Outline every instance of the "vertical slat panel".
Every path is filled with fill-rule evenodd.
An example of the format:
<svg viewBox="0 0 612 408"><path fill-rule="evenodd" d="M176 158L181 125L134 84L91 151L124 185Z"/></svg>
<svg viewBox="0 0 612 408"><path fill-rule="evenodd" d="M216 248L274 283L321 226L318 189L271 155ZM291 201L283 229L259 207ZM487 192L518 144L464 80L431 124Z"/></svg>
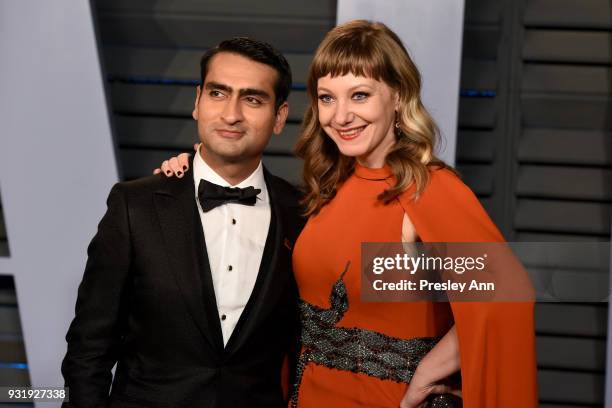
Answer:
<svg viewBox="0 0 612 408"><path fill-rule="evenodd" d="M609 240L612 196L612 174L609 167L612 162L611 113L612 104L609 65L612 61L612 3L606 0L524 0L521 52L522 64L520 90L517 96L518 113L513 120L517 123L516 180L514 191L516 202L514 225L520 239L532 240L597 242ZM538 339L540 399L549 407L580 406L602 406L604 397L604 368L607 325L607 305L544 304L537 307L536 322L540 335ZM567 284L579 286L582 274L578 273Z"/></svg>

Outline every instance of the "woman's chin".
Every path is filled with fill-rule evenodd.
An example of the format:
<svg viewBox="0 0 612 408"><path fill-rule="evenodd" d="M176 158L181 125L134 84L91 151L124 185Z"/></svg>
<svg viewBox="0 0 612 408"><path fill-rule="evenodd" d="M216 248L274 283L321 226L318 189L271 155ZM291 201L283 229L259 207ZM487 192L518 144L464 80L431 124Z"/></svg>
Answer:
<svg viewBox="0 0 612 408"><path fill-rule="evenodd" d="M343 144L337 146L341 154L348 157L357 157L362 156L366 153L366 149L363 148L359 146L354 146Z"/></svg>

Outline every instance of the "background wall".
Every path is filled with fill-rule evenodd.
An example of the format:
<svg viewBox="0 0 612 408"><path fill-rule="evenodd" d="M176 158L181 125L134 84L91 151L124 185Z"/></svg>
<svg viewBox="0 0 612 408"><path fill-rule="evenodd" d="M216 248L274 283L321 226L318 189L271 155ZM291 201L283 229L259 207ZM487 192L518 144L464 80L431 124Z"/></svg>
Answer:
<svg viewBox="0 0 612 408"><path fill-rule="evenodd" d="M510 241L609 241L612 195L612 6L610 0L465 0L465 10L456 161L458 169ZM124 179L145 176L165 158L182 151L190 151L196 132L190 116L198 73L198 58L204 49L231 35L252 35L271 42L287 55L294 71L295 84L290 101L292 108L288 129L271 143L264 159L273 172L297 181L299 165L290 155L305 104L304 82L311 55L326 31L335 24L337 2L330 0L316 0L305 3L266 0L255 7L247 0L226 1L100 0L94 2L101 36L103 58ZM540 396L542 407L603 407L607 316L607 305L599 303L537 304L536 315ZM0 331L16 333L20 330L8 284L0 298Z"/></svg>

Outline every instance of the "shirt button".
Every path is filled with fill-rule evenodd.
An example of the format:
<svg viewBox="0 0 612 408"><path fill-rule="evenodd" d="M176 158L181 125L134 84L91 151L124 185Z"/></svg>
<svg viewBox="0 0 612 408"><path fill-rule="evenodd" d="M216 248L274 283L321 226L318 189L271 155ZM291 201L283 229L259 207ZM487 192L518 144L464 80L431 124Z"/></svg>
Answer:
<svg viewBox="0 0 612 408"><path fill-rule="evenodd" d="M236 223L236 219L232 219L232 224L235 225Z"/></svg>
<svg viewBox="0 0 612 408"><path fill-rule="evenodd" d="M226 315L224 314L222 315L221 316L221 320L224 321L226 320Z"/></svg>
<svg viewBox="0 0 612 408"><path fill-rule="evenodd" d="M232 271L233 269L232 265L229 265L228 268L229 271Z"/></svg>

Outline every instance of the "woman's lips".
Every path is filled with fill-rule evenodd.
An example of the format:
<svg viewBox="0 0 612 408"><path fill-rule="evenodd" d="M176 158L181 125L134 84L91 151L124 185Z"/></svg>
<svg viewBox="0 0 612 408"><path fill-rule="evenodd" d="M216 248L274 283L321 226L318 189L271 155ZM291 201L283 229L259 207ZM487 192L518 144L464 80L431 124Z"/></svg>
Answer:
<svg viewBox="0 0 612 408"><path fill-rule="evenodd" d="M344 140L350 140L354 139L359 136L362 132L367 126L368 125L363 125L363 126L351 128L349 129L336 129L337 132L340 137Z"/></svg>

